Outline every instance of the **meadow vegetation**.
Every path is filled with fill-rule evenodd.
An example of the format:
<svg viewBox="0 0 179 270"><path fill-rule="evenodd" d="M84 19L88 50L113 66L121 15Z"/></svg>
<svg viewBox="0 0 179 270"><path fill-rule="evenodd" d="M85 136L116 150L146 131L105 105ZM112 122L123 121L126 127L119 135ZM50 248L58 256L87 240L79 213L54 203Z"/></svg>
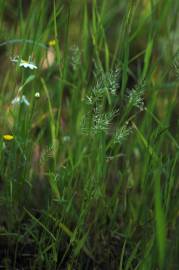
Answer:
<svg viewBox="0 0 179 270"><path fill-rule="evenodd" d="M179 269L179 119L178 100L179 78L179 1L171 0L74 0L7 1L0 0L0 138L0 269L59 269L132 270Z"/></svg>

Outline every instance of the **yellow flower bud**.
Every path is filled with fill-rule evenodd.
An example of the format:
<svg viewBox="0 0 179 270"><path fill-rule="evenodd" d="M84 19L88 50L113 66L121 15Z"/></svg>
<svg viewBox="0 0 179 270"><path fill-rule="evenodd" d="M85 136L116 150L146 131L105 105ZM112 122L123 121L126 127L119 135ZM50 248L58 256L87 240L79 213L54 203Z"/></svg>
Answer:
<svg viewBox="0 0 179 270"><path fill-rule="evenodd" d="M56 44L56 40L50 40L48 43L49 46L55 46Z"/></svg>
<svg viewBox="0 0 179 270"><path fill-rule="evenodd" d="M7 141L10 141L14 139L14 136L9 134L5 134L4 136L3 134L3 139Z"/></svg>

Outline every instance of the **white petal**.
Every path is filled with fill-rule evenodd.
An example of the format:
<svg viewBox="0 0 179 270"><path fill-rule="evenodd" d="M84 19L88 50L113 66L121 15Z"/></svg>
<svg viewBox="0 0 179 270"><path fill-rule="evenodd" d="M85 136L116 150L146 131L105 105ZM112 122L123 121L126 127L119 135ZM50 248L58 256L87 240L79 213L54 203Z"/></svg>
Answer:
<svg viewBox="0 0 179 270"><path fill-rule="evenodd" d="M28 66L32 69L37 69L37 66L33 64L31 64Z"/></svg>
<svg viewBox="0 0 179 270"><path fill-rule="evenodd" d="M23 95L21 99L21 103L25 103L28 107L30 104L30 103L24 95Z"/></svg>
<svg viewBox="0 0 179 270"><path fill-rule="evenodd" d="M10 56L10 61L16 63L19 61L19 57L17 56L16 56L12 58Z"/></svg>
<svg viewBox="0 0 179 270"><path fill-rule="evenodd" d="M19 104L20 102L20 97L15 97L11 102L11 104L15 105L13 104Z"/></svg>
<svg viewBox="0 0 179 270"><path fill-rule="evenodd" d="M26 62L22 60L20 64L18 65L21 67L23 67L33 69L37 69L37 66L35 64Z"/></svg>
<svg viewBox="0 0 179 270"><path fill-rule="evenodd" d="M36 92L35 95L36 98L40 98L40 93L38 92Z"/></svg>

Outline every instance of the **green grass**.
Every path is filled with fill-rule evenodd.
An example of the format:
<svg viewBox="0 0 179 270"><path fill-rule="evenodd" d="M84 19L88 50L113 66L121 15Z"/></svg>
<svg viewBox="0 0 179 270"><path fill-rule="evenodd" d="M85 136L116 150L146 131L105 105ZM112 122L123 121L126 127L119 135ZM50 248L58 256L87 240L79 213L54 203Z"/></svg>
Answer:
<svg viewBox="0 0 179 270"><path fill-rule="evenodd" d="M10 1L0 0L0 80L1 84L0 105L1 109L0 122L0 254L0 268L5 269L101 269L130 270L179 269L178 255L179 251L179 201L178 196L179 184L179 136L178 105L179 69L178 46L179 2L172 0L145 0L129 1L119 0L33 1ZM21 59L28 60L29 55L38 68L33 70L19 66ZM23 103L14 105L10 102L16 97L24 95L28 99L30 107ZM4 134L12 134L15 138L9 142L3 139ZM50 48L48 42L55 39L57 44ZM16 63L12 63L10 59L16 56L20 57ZM40 92L40 98L35 97L36 92Z"/></svg>

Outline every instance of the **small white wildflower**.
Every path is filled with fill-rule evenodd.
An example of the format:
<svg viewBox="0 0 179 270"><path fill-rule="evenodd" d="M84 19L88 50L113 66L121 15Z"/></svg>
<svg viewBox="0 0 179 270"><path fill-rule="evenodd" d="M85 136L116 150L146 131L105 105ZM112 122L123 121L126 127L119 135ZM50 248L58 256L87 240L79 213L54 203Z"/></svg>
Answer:
<svg viewBox="0 0 179 270"><path fill-rule="evenodd" d="M34 63L25 61L23 60L21 60L19 65L20 67L29 68L32 70L35 69L37 69L37 67Z"/></svg>
<svg viewBox="0 0 179 270"><path fill-rule="evenodd" d="M34 98L40 98L40 93L38 92L36 92L34 96L36 97Z"/></svg>
<svg viewBox="0 0 179 270"><path fill-rule="evenodd" d="M14 98L11 102L12 105L16 104L20 104L20 97L18 96Z"/></svg>
<svg viewBox="0 0 179 270"><path fill-rule="evenodd" d="M23 103L27 105L28 107L30 104L30 103L24 95L23 95L21 99L21 103Z"/></svg>
<svg viewBox="0 0 179 270"><path fill-rule="evenodd" d="M10 56L10 61L16 63L20 61L19 58L19 56L16 56L12 58Z"/></svg>
<svg viewBox="0 0 179 270"><path fill-rule="evenodd" d="M13 58L10 58L11 62L18 63L19 63L19 67L21 67L30 68L31 70L36 69L37 69L37 67L30 59L29 57L29 61L26 61L19 58L19 56L17 56Z"/></svg>
<svg viewBox="0 0 179 270"><path fill-rule="evenodd" d="M26 95L22 95L22 97L17 96L17 97L14 98L11 102L12 105L19 104L23 104L24 103L27 107L28 105L29 107L30 103L25 96Z"/></svg>

